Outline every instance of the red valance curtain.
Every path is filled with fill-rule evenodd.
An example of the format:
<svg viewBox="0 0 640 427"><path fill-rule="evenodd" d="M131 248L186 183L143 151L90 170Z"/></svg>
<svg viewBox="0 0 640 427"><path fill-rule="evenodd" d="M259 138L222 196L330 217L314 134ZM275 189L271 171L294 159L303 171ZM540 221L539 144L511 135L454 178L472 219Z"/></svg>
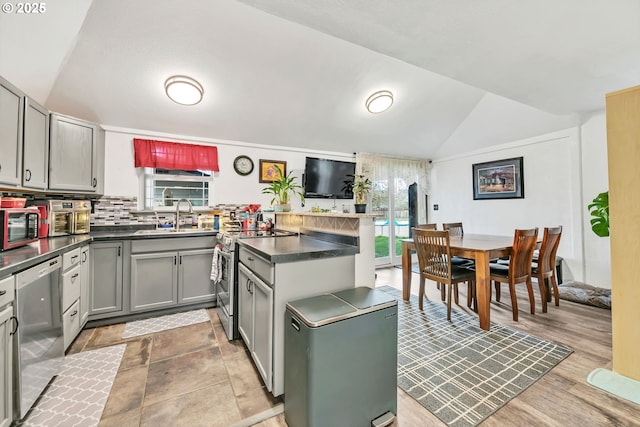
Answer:
<svg viewBox="0 0 640 427"><path fill-rule="evenodd" d="M219 172L218 161L217 147L152 140L134 138L134 145L135 167L146 167L185 170L206 170L215 172Z"/></svg>

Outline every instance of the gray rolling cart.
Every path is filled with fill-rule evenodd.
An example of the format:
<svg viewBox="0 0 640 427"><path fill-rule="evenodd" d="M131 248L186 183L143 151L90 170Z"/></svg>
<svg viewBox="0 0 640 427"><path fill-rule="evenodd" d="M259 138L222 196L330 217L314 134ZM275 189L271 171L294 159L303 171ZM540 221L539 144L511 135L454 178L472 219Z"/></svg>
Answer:
<svg viewBox="0 0 640 427"><path fill-rule="evenodd" d="M285 319L285 418L289 427L316 427L337 426L344 427L385 426L392 423L397 412L397 301L384 292L366 287L360 287L291 302L287 304Z"/></svg>

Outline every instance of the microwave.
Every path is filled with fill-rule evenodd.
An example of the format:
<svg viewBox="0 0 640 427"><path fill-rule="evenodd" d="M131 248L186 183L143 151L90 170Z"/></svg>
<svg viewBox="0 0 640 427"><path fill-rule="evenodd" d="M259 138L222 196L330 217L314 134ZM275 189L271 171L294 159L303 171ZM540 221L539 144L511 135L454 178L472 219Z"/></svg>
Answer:
<svg viewBox="0 0 640 427"><path fill-rule="evenodd" d="M0 251L8 250L22 246L38 240L38 233L40 222L39 210L36 208L8 208L4 209L0 209Z"/></svg>

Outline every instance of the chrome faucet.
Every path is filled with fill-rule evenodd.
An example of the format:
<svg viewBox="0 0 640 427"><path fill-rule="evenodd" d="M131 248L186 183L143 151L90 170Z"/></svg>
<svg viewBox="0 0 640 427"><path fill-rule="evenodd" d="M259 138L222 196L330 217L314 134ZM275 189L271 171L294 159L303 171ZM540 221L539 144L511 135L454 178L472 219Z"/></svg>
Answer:
<svg viewBox="0 0 640 427"><path fill-rule="evenodd" d="M153 213L155 216L155 229L158 229L160 224L160 221L158 213L155 209L153 212Z"/></svg>
<svg viewBox="0 0 640 427"><path fill-rule="evenodd" d="M182 201L187 202L189 206L189 213L193 214L193 208L192 204L188 199L182 198L176 204L176 211L175 226L175 230L179 232L180 222L180 213L179 208Z"/></svg>

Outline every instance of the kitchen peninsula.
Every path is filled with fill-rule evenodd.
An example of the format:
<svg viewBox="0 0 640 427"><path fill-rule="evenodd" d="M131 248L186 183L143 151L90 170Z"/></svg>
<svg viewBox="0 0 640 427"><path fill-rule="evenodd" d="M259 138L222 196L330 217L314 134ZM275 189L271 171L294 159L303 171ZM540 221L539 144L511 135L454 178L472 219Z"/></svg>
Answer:
<svg viewBox="0 0 640 427"><path fill-rule="evenodd" d="M303 230L334 234L338 236L350 236L356 238L359 251L355 258L355 278L356 286L362 286L375 287L375 237L374 220L377 216L373 214L302 212L275 212L275 222L276 228L299 233Z"/></svg>
<svg viewBox="0 0 640 427"><path fill-rule="evenodd" d="M335 291L355 287L355 257L358 252L358 246L327 241L303 235L261 239L238 240L239 250L238 276L239 330L260 373L268 390L276 397L284 393L284 331L287 326L284 321L287 302Z"/></svg>

